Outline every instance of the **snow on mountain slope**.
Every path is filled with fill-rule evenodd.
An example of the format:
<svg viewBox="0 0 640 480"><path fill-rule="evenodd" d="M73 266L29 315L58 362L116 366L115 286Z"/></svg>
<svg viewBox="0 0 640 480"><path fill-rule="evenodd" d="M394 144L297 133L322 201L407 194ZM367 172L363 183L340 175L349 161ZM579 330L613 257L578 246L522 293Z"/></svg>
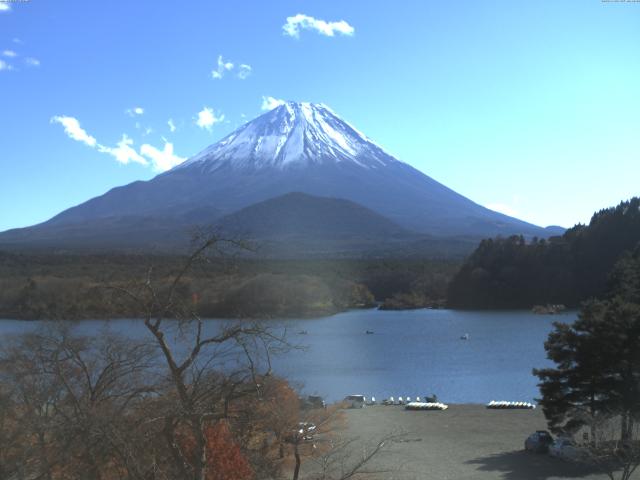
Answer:
<svg viewBox="0 0 640 480"><path fill-rule="evenodd" d="M288 102L247 123L217 143L209 147L175 169L199 166L205 171L213 171L223 166L239 169L279 168L300 167L315 164L350 162L364 168L376 168L398 161L384 152L381 148L359 131L340 118L329 108L322 104Z"/></svg>
<svg viewBox="0 0 640 480"><path fill-rule="evenodd" d="M220 218L260 202L296 192L308 195L351 201L384 217L406 230L434 236L476 238L515 234L544 237L554 234L539 227L488 209L472 201L409 165L396 159L325 106L320 104L287 102L247 123L184 163L147 181L139 181L118 187L62 212L43 224L0 234L0 244L10 242L21 244L43 242L65 246L72 240L90 245L108 238L113 246L130 242L132 237L156 240L172 231L185 231L187 226L210 225ZM287 215L283 221L292 222L295 231L297 220ZM336 211L335 222L341 216Z"/></svg>

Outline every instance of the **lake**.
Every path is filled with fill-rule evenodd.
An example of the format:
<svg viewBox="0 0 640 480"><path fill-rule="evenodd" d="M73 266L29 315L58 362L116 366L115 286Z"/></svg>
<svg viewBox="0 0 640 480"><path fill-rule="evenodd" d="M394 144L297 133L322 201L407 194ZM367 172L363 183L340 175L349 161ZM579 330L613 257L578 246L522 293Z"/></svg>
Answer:
<svg viewBox="0 0 640 480"><path fill-rule="evenodd" d="M412 397L436 394L441 401L452 403L485 403L492 400L532 401L538 396L537 378L531 375L532 368L550 365L546 357L543 345L554 321L571 322L576 319L576 312L550 316L521 311L466 311L422 309L403 311L355 310L321 318L298 320L280 320L277 324L286 326L290 342L308 347L304 350L294 350L273 359L274 371L300 386L304 393L321 395L332 402L350 394L361 394L381 400L390 396ZM105 327L135 337L147 334L140 320L95 321L79 321L79 331L90 334L100 334ZM0 320L0 335L19 333L35 327L38 322L24 322L13 320ZM468 340L460 339L467 333ZM218 320L209 320L213 325Z"/></svg>

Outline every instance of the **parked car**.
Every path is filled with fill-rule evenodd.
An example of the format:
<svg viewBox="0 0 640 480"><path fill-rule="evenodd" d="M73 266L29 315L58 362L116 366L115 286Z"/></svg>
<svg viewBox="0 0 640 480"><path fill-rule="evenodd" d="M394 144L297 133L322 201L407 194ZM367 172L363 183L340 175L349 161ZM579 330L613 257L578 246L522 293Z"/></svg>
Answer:
<svg viewBox="0 0 640 480"><path fill-rule="evenodd" d="M322 397L314 395L310 395L305 398L303 397L299 398L301 408L304 410L326 408L326 404Z"/></svg>
<svg viewBox="0 0 640 480"><path fill-rule="evenodd" d="M548 431L537 431L530 435L525 441L524 446L525 450L537 453L546 453L549 451L549 447L553 444L553 439L551 435Z"/></svg>
<svg viewBox="0 0 640 480"><path fill-rule="evenodd" d="M584 449L576 445L576 444L572 439L564 437L558 437L555 441L549 448L549 454L554 457L569 461L580 462L585 462L588 458L588 452Z"/></svg>
<svg viewBox="0 0 640 480"><path fill-rule="evenodd" d="M366 402L366 397L362 395L350 395L345 398L345 401L350 408L361 408L365 406Z"/></svg>

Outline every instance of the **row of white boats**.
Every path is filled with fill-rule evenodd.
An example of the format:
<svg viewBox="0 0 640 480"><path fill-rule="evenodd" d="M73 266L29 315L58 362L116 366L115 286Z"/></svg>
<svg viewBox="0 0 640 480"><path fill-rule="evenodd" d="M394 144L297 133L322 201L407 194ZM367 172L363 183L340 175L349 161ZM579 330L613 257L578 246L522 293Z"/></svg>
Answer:
<svg viewBox="0 0 640 480"><path fill-rule="evenodd" d="M491 400L486 406L487 408L492 409L535 409L537 405L527 402L521 402L501 401L497 401Z"/></svg>
<svg viewBox="0 0 640 480"><path fill-rule="evenodd" d="M438 401L436 395L424 397L424 402L421 397L415 397L415 402L410 396L385 399L378 404L383 405L404 405L407 410L446 410L448 405ZM537 405L527 402L501 401L493 400L486 404L486 408L491 409L535 409ZM348 395L345 400L351 407L356 408L378 405L375 397L371 397L369 401L364 395Z"/></svg>
<svg viewBox="0 0 640 480"><path fill-rule="evenodd" d="M410 402L406 404L405 409L408 410L446 410L449 406L440 402Z"/></svg>

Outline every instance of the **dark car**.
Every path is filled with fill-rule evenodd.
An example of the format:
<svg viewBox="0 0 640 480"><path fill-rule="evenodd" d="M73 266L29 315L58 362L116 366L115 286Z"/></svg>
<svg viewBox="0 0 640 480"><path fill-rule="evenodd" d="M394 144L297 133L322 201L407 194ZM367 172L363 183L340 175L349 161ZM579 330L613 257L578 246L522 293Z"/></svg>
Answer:
<svg viewBox="0 0 640 480"><path fill-rule="evenodd" d="M537 431L532 434L526 439L524 444L525 450L537 453L546 453L549 451L549 447L553 444L553 439L550 433L546 431Z"/></svg>
<svg viewBox="0 0 640 480"><path fill-rule="evenodd" d="M326 404L322 397L313 395L309 395L307 398L307 403L313 408L326 408Z"/></svg>

